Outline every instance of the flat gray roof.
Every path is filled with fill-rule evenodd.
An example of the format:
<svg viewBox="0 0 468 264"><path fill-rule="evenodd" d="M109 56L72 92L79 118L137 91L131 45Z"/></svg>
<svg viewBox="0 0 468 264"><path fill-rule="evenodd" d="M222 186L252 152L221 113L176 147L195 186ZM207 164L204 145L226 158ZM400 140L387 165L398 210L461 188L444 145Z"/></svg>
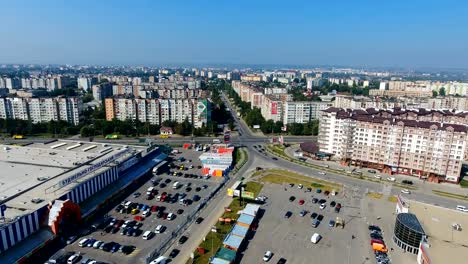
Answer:
<svg viewBox="0 0 468 264"><path fill-rule="evenodd" d="M56 199L66 193L77 185L87 180L111 166L112 162L82 177L67 185L60 188L57 184L73 175L105 159L122 152L125 153L116 160L120 161L145 150L144 147L133 146L129 147L124 145L74 141L68 140L59 140L48 143L34 143L26 146L0 145L0 204L5 203L8 208L4 214L7 219L22 215L38 209L51 201ZM39 203L30 202L36 198L44 199Z"/></svg>
<svg viewBox="0 0 468 264"><path fill-rule="evenodd" d="M419 221L423 227L425 232L428 237L428 243L431 247L426 249L432 263L446 263L449 258L451 263L465 263L468 258L468 213L432 205L410 200L410 206L409 211L417 216ZM461 230L458 231L453 229L453 224L457 224L461 226Z"/></svg>

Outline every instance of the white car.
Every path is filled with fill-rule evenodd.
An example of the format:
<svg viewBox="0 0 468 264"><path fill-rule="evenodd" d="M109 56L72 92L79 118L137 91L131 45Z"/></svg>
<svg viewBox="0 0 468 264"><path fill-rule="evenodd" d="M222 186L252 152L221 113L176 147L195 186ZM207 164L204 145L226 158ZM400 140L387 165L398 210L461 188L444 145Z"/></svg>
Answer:
<svg viewBox="0 0 468 264"><path fill-rule="evenodd" d="M387 180L391 182L395 182L396 180L396 178L392 177L388 177Z"/></svg>
<svg viewBox="0 0 468 264"><path fill-rule="evenodd" d="M147 217L151 214L149 210L147 210L143 212L142 215L142 216Z"/></svg>
<svg viewBox="0 0 468 264"><path fill-rule="evenodd" d="M322 210L325 209L326 205L324 202L323 204L321 204L319 208Z"/></svg>
<svg viewBox="0 0 468 264"><path fill-rule="evenodd" d="M318 172L318 174L322 175L326 175L326 173L324 172Z"/></svg>
<svg viewBox="0 0 468 264"><path fill-rule="evenodd" d="M263 257L263 261L268 262L272 257L273 253L270 251L266 251Z"/></svg>
<svg viewBox="0 0 468 264"><path fill-rule="evenodd" d="M302 189L303 187L303 185L302 184L298 184L298 189Z"/></svg>
<svg viewBox="0 0 468 264"><path fill-rule="evenodd" d="M410 194L410 191L407 189L403 189L402 188L401 193L406 194Z"/></svg>
<svg viewBox="0 0 468 264"><path fill-rule="evenodd" d="M457 210L464 212L468 212L468 208L465 206L461 205L457 205L456 207L456 211Z"/></svg>
<svg viewBox="0 0 468 264"><path fill-rule="evenodd" d="M93 246L93 248L98 249L104 242L99 240L95 242Z"/></svg>
<svg viewBox="0 0 468 264"><path fill-rule="evenodd" d="M374 175L374 178L379 179L381 179L381 175L377 174L378 175Z"/></svg>
<svg viewBox="0 0 468 264"><path fill-rule="evenodd" d="M173 213L169 213L167 217L167 220L171 221L172 220L176 217L175 216Z"/></svg>
<svg viewBox="0 0 468 264"><path fill-rule="evenodd" d="M155 233L159 234L164 232L165 228L166 227L162 225L158 225L155 230Z"/></svg>

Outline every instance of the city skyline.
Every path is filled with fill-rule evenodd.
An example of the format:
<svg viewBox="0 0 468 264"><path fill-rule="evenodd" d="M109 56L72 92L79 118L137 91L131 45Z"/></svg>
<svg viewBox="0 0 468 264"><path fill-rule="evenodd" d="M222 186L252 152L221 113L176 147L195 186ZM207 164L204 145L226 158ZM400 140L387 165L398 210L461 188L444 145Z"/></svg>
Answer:
<svg viewBox="0 0 468 264"><path fill-rule="evenodd" d="M148 65L181 64L225 64L323 65L346 65L359 67L456 68L468 68L468 52L465 47L468 39L464 26L468 22L465 14L468 5L464 3L430 1L405 3L398 1L383 4L364 1L350 4L342 1L333 5L320 3L310 4L304 1L296 1L286 5L275 2L259 2L253 3L241 2L236 5L224 2L214 4L207 1L192 3L173 3L144 1L131 5L120 1L111 6L87 1L76 3L49 1L34 3L16 1L12 3L4 3L4 14L0 19L0 33L10 40L0 43L0 63Z"/></svg>

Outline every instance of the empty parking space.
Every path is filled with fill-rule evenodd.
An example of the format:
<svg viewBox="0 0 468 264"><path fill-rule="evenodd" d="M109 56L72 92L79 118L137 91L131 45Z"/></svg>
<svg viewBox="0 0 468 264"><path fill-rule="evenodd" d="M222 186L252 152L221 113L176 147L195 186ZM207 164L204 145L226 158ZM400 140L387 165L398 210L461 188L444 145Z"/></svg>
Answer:
<svg viewBox="0 0 468 264"><path fill-rule="evenodd" d="M360 214L360 200L356 198L346 197L342 194L335 196L318 193L314 188L310 193L306 188L290 187L289 185L265 184L261 193L269 197L264 207L265 213L259 222L259 226L242 257L241 263L262 263L263 254L267 251L271 251L273 255L271 262L275 263L282 258L286 259L286 263L361 263L373 263L368 243L368 233L364 218ZM322 237L316 244L310 241L315 232ZM335 226L340 219L344 221L345 227ZM317 219L321 222L314 228L312 221ZM342 204L340 212L335 211L337 204Z"/></svg>

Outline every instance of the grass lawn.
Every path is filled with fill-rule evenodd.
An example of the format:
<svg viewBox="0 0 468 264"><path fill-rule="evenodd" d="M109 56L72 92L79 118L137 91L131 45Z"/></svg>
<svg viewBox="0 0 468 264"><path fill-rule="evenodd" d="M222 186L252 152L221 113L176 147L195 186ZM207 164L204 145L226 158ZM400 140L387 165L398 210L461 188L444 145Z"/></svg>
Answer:
<svg viewBox="0 0 468 264"><path fill-rule="evenodd" d="M315 178L296 173L284 170L278 169L272 169L270 170L263 171L263 176L260 177L260 181L265 182L273 183L277 184L292 183L296 185L298 184L302 184L306 187L320 188L320 189L329 191L334 190L339 192L342 188L340 184L335 183Z"/></svg>
<svg viewBox="0 0 468 264"><path fill-rule="evenodd" d="M383 194L381 193L370 192L366 194L367 196L375 199L379 199L382 198Z"/></svg>
<svg viewBox="0 0 468 264"><path fill-rule="evenodd" d="M397 201L397 197L395 196L389 196L388 199L389 202L396 203Z"/></svg>
<svg viewBox="0 0 468 264"><path fill-rule="evenodd" d="M432 192L440 196L448 197L449 198L461 200L468 201L468 196L456 194L435 190L432 191Z"/></svg>
<svg viewBox="0 0 468 264"><path fill-rule="evenodd" d="M252 182L247 182L244 187L245 189L245 191L252 192L256 195L255 196L256 198L259 194L263 186L262 184L257 182L254 182L250 181Z"/></svg>
<svg viewBox="0 0 468 264"><path fill-rule="evenodd" d="M201 264L205 264L209 263L209 258L212 257L221 246L226 234L231 230L235 223L235 220L230 224L226 224L219 222L216 223L217 232L215 233L210 231L205 238L205 240L198 246L205 249L205 254L201 255L196 251L194 252L195 257L193 263ZM225 211L221 217L224 218L230 218L236 220L239 216L237 212L244 209L247 202L244 201L241 206L238 198L235 198L228 207L232 212ZM255 188L260 192L262 185L258 183L252 184L247 183L248 188ZM192 263L190 259L187 263Z"/></svg>
<svg viewBox="0 0 468 264"><path fill-rule="evenodd" d="M468 180L464 179L463 178L460 182L460 186L463 188L468 188Z"/></svg>

